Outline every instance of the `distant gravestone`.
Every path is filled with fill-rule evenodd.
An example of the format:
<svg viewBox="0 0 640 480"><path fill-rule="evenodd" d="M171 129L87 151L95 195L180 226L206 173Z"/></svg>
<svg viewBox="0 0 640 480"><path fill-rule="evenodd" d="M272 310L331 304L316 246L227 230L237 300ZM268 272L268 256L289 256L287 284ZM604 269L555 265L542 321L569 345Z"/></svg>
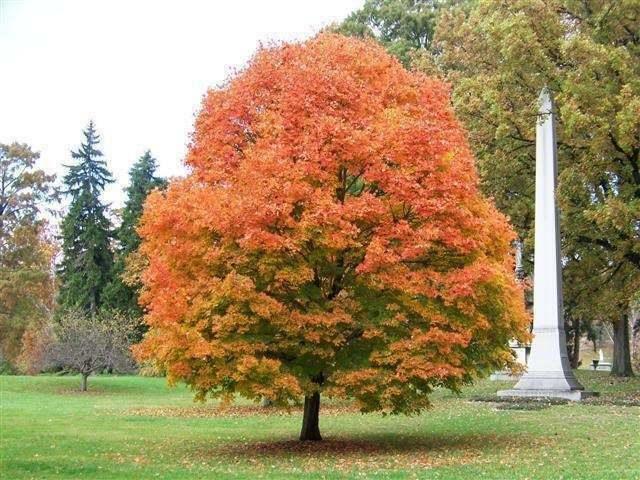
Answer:
<svg viewBox="0 0 640 480"><path fill-rule="evenodd" d="M603 351L602 349L599 349L599 359L595 369L599 371L611 371L612 367L612 363L608 362L605 362Z"/></svg>
<svg viewBox="0 0 640 480"><path fill-rule="evenodd" d="M515 362L526 368L530 351L530 346L519 342L516 340L510 340L509 345L515 357ZM525 276L523 265L523 246L522 241L519 239L515 241L515 276L517 281L522 281ZM490 377L491 380L498 381L518 380L520 375L509 370L505 370L494 372Z"/></svg>
<svg viewBox="0 0 640 480"><path fill-rule="evenodd" d="M555 113L550 92L546 88L541 91L539 99L539 111L536 132L536 173L535 220L534 297L534 305L533 340L526 372L512 390L498 391L498 397L555 397L578 401L593 394L584 391L584 387L577 381L570 367L567 352L564 326L558 214L555 196L557 172L557 151L555 129Z"/></svg>
<svg viewBox="0 0 640 480"><path fill-rule="evenodd" d="M515 362L525 368L527 367L530 351L530 346L521 343L515 340L510 340L509 345L515 357ZM502 370L494 373L490 376L490 380L497 381L516 381L520 378L520 374L507 370Z"/></svg>

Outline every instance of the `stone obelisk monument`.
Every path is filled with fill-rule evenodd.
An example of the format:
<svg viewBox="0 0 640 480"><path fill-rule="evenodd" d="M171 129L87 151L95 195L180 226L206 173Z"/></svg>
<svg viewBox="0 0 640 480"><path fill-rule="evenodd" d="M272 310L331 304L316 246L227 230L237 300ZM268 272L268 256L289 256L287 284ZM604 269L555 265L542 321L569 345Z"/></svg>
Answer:
<svg viewBox="0 0 640 480"><path fill-rule="evenodd" d="M535 233L534 284L534 305L533 338L527 371L512 390L498 391L498 396L523 397L557 397L572 400L580 400L589 395L575 378L569 364L566 346L566 336L564 328L559 228L558 214L555 195L557 172L557 154L554 107L550 92L545 87L539 97L539 105L536 133Z"/></svg>

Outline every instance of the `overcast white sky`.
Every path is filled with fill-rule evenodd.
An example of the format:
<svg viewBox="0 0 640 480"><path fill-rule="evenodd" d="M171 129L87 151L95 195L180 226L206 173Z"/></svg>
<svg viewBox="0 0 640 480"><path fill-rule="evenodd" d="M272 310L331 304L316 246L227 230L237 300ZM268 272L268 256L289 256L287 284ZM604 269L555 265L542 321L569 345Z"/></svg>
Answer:
<svg viewBox="0 0 640 480"><path fill-rule="evenodd" d="M118 183L107 190L105 197L115 208L121 204L130 166L148 147L159 161L161 175L172 176L184 173L182 163L194 118L206 89L224 81L232 71L246 62L261 42L305 39L326 25L342 19L362 4L363 0L97 0L0 0L0 52L3 70L0 76L0 142L24 141L41 153L41 167L61 177L65 171L63 165L71 162L69 151L77 147L82 139L81 131L92 118L102 138L102 151Z"/></svg>

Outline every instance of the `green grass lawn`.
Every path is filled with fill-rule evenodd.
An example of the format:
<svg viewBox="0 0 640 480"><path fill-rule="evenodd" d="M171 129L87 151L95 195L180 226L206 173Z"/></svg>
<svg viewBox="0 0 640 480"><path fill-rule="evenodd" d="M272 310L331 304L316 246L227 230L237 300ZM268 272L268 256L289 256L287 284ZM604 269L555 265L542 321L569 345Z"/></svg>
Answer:
<svg viewBox="0 0 640 480"><path fill-rule="evenodd" d="M278 410L268 415L244 403L223 412L213 404L193 404L191 393L183 387L169 388L161 378L123 377L90 377L88 393L78 393L79 378L48 376L29 377L1 376L0 475L1 479L46 478L134 479L159 478L337 478L538 479L640 479L640 407L584 404L556 405L540 410L500 410L492 403L468 401L471 396L486 395L511 384L486 381L465 391L460 398L443 391L433 395L434 408L418 417L393 417L353 412L350 405L324 402L320 420L324 442L299 444L296 439L301 423L300 411L288 415ZM613 381L607 373L582 371L577 372L586 386L604 393L603 399L639 395L640 380Z"/></svg>

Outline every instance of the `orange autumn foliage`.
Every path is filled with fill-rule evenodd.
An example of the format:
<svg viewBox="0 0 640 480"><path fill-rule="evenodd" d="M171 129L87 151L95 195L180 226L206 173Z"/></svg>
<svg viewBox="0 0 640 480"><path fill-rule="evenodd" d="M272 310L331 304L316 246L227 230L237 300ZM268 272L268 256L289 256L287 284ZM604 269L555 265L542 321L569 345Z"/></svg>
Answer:
<svg viewBox="0 0 640 480"><path fill-rule="evenodd" d="M364 411L380 410L396 413L415 413L429 405L428 395L436 385L453 389L510 364L509 338L526 339L528 323L520 287L514 281L510 244L514 236L504 216L479 192L477 174L465 133L451 110L448 86L435 79L407 70L374 43L325 33L304 43L260 49L247 67L222 87L208 91L197 119L187 161L191 174L148 198L140 229L143 255L150 261L143 275L143 301L150 331L137 349L139 359L156 361L173 381L185 381L200 397L239 394L255 400L263 396L283 405L320 391L332 396L355 398Z"/></svg>

